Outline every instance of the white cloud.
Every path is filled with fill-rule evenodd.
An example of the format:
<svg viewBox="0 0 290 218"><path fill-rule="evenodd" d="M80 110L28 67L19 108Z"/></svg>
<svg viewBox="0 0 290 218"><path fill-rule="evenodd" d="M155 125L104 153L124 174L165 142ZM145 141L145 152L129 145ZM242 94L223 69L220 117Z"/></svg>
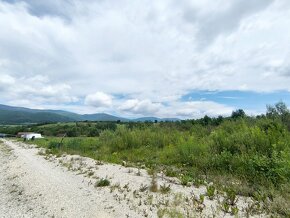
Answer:
<svg viewBox="0 0 290 218"><path fill-rule="evenodd" d="M231 114L231 112L235 109L232 107L230 107L220 104L210 101L191 101L189 102L180 103L176 108L177 110L176 114L178 117L182 117L184 118L189 117L198 118L203 117L206 115L215 117L220 115L227 116Z"/></svg>
<svg viewBox="0 0 290 218"><path fill-rule="evenodd" d="M231 107L211 101L185 101L173 102L167 105L164 105L160 103L154 103L147 99L147 100L131 99L121 103L118 108L122 112L126 112L130 114L141 115L145 115L155 116L163 118L167 118L176 117L184 119L191 118L198 118L203 117L206 115L215 117L221 115L226 116L230 115L235 108Z"/></svg>
<svg viewBox="0 0 290 218"><path fill-rule="evenodd" d="M157 113L160 109L163 106L159 103L156 103L152 102L148 99L145 100L131 99L126 101L119 107L119 110L132 113L134 114L145 115L153 115Z"/></svg>
<svg viewBox="0 0 290 218"><path fill-rule="evenodd" d="M112 104L112 96L109 95L105 93L101 92L95 92L97 93L87 95L85 99L85 104L89 106L98 107L110 107Z"/></svg>
<svg viewBox="0 0 290 218"><path fill-rule="evenodd" d="M46 77L41 76L29 77L25 77L15 78L10 76L2 75L0 77L0 89L2 97L2 101L5 100L8 104L20 106L25 106L29 107L29 105L39 108L41 108L43 104L59 104L77 102L78 98L69 94L71 87L64 83L59 83L51 84L51 81Z"/></svg>
<svg viewBox="0 0 290 218"><path fill-rule="evenodd" d="M5 75L0 75L0 87L3 88L3 86L4 86L9 85L7 86L14 84L15 82L14 78L8 75L3 74Z"/></svg>
<svg viewBox="0 0 290 218"><path fill-rule="evenodd" d="M224 0L220 0L216 1L193 1L187 10L184 11L184 16L185 20L191 23L195 26L197 26L197 33L198 39L202 42L198 47L203 47L215 40L219 35L223 34L227 34L233 31L239 27L240 23L246 17L256 13L264 9L275 1L273 0L251 0L253 1L235 0L230 1Z"/></svg>
<svg viewBox="0 0 290 218"><path fill-rule="evenodd" d="M229 1L225 0L211 1L188 0L184 1L164 0L149 1L143 0L134 2L127 0L109 1L76 0L72 1L60 0L43 1L31 0L19 0L0 1L0 99L4 102L24 102L28 105L41 107L59 104L63 108L67 104L78 102L85 102L81 111L92 110L89 106L102 107L104 111L118 110L133 114L144 114L175 115L174 110L179 108L180 114L190 114L193 107L186 104L181 108L180 97L187 94L192 90L240 90L261 91L290 90L289 61L290 48L289 44L290 32L290 8L288 0L254 0L247 2L240 0ZM107 97L93 97L96 88ZM124 96L121 100L116 97L112 103L112 96ZM202 107L195 106L201 111L196 113L203 114ZM130 109L124 106L134 104ZM209 104L208 107L217 107Z"/></svg>

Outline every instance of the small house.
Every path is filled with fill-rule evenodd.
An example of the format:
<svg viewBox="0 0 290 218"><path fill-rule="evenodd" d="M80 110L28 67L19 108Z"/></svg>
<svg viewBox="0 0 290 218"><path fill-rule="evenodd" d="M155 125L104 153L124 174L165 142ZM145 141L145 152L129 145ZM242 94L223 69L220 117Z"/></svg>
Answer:
<svg viewBox="0 0 290 218"><path fill-rule="evenodd" d="M18 132L17 135L17 137L22 138L23 138L24 135L30 134L33 132Z"/></svg>
<svg viewBox="0 0 290 218"><path fill-rule="evenodd" d="M27 140L32 140L36 139L43 138L41 134L37 133L31 133L24 135L24 137L23 138Z"/></svg>
<svg viewBox="0 0 290 218"><path fill-rule="evenodd" d="M40 133L26 132L21 132L17 134L17 136L25 139L26 140L32 140L36 139L43 138L41 134Z"/></svg>

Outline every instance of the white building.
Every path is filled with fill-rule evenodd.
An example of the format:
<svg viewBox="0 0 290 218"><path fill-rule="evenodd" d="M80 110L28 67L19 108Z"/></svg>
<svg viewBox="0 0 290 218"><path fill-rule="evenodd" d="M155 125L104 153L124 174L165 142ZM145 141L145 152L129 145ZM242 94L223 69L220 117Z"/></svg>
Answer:
<svg viewBox="0 0 290 218"><path fill-rule="evenodd" d="M37 133L28 133L21 136L21 137L27 140L29 140L43 138L41 134Z"/></svg>

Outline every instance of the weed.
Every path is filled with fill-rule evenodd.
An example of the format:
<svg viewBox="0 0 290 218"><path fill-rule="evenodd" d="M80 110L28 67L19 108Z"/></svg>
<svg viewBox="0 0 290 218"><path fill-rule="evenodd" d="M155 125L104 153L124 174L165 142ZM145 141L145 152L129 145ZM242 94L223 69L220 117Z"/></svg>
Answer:
<svg viewBox="0 0 290 218"><path fill-rule="evenodd" d="M89 171L87 174L89 178L90 177L94 175L94 172L93 171Z"/></svg>
<svg viewBox="0 0 290 218"><path fill-rule="evenodd" d="M141 196L137 190L134 190L133 193L133 197L135 198L139 198Z"/></svg>
<svg viewBox="0 0 290 218"><path fill-rule="evenodd" d="M260 203L258 202L252 202L254 203L249 203L245 209L245 215L247 218L253 216L251 215L256 214L260 211L259 207L260 209Z"/></svg>
<svg viewBox="0 0 290 218"><path fill-rule="evenodd" d="M109 186L110 185L110 181L107 179L101 178L103 179L101 179L95 183L95 187L100 187Z"/></svg>
<svg viewBox="0 0 290 218"><path fill-rule="evenodd" d="M124 185L123 188L125 190L128 192L130 192L130 190L129 183L128 183Z"/></svg>
<svg viewBox="0 0 290 218"><path fill-rule="evenodd" d="M176 170L172 168L167 168L165 171L165 175L169 177L177 177L178 175L178 174L177 170Z"/></svg>
<svg viewBox="0 0 290 218"><path fill-rule="evenodd" d="M157 213L157 217L159 218L163 218L165 215L166 214L166 210L164 209L158 209Z"/></svg>
<svg viewBox="0 0 290 218"><path fill-rule="evenodd" d="M158 190L158 185L156 175L157 174L153 174L152 177L150 188L149 188L151 192L157 192Z"/></svg>
<svg viewBox="0 0 290 218"><path fill-rule="evenodd" d="M193 185L197 187L197 188L200 187L200 186L205 184L205 181L201 179L195 178L192 180Z"/></svg>
<svg viewBox="0 0 290 218"><path fill-rule="evenodd" d="M233 215L237 215L239 211L238 207L236 206L232 206L231 209L231 214Z"/></svg>
<svg viewBox="0 0 290 218"><path fill-rule="evenodd" d="M181 185L186 186L190 186L192 181L193 181L192 177L191 177L187 175L183 175L181 178Z"/></svg>
<svg viewBox="0 0 290 218"><path fill-rule="evenodd" d="M227 203L228 204L232 206L234 206L236 203L238 199L236 194L235 190L234 190L231 188L226 188L225 191L226 191L226 195L225 200Z"/></svg>
<svg viewBox="0 0 290 218"><path fill-rule="evenodd" d="M117 189L120 189L120 185L121 184L117 183L111 186L110 187L110 191L111 193Z"/></svg>
<svg viewBox="0 0 290 218"><path fill-rule="evenodd" d="M285 201L285 197L286 199L287 197L277 196L273 198L273 199L268 206L269 213L270 212L272 212L280 216L285 217L290 217L290 197L289 193L286 193L286 195L288 195L288 201Z"/></svg>
<svg viewBox="0 0 290 218"><path fill-rule="evenodd" d="M198 195L200 196L198 197L193 194L191 198L196 211L201 212L202 212L205 207L204 203L204 199L206 197L202 194Z"/></svg>
<svg viewBox="0 0 290 218"><path fill-rule="evenodd" d="M257 192L254 192L252 196L255 201L262 202L266 200L267 198L267 194L259 191L255 191Z"/></svg>
<svg viewBox="0 0 290 218"><path fill-rule="evenodd" d="M211 200L215 199L214 198L216 189L215 188L213 185L209 185L208 187L207 185L207 190L206 194L209 198Z"/></svg>
<svg viewBox="0 0 290 218"><path fill-rule="evenodd" d="M230 205L225 201L222 202L222 208L221 206L222 211L226 212L224 213L229 213L230 211Z"/></svg>
<svg viewBox="0 0 290 218"><path fill-rule="evenodd" d="M171 191L171 187L169 183L169 185L163 184L164 185L160 185L160 191L162 194L166 194L170 192Z"/></svg>
<svg viewBox="0 0 290 218"><path fill-rule="evenodd" d="M202 194L200 194L199 201L200 204L203 204L204 203L204 199L206 197Z"/></svg>
<svg viewBox="0 0 290 218"><path fill-rule="evenodd" d="M153 203L153 195L148 195L147 197L147 201L145 202L149 205L152 205Z"/></svg>
<svg viewBox="0 0 290 218"><path fill-rule="evenodd" d="M231 213L233 215L237 215L239 211L237 206L236 205L236 204L238 200L236 193L236 191L231 188L226 188L225 187L226 195L222 203L222 210L226 213Z"/></svg>
<svg viewBox="0 0 290 218"><path fill-rule="evenodd" d="M144 192L148 190L148 186L146 185L141 184L140 189L139 187L140 192Z"/></svg>
<svg viewBox="0 0 290 218"><path fill-rule="evenodd" d="M156 174L156 170L152 168L151 168L147 169L148 176L149 175L154 176L152 175Z"/></svg>

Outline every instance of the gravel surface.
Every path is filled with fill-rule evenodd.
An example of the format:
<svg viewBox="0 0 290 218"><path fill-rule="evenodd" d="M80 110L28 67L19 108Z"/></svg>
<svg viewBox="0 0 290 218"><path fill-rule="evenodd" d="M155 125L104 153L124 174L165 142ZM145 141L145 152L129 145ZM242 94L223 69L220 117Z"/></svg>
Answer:
<svg viewBox="0 0 290 218"><path fill-rule="evenodd" d="M58 167L37 154L37 149L33 148L29 149L22 147L13 142L5 140L0 146L0 217L67 217L125 217L131 211L126 211L126 208L117 208L119 211L112 209L115 203L113 199L107 199L102 190L98 191L91 185L86 184L81 176L77 176L67 172L65 169Z"/></svg>

